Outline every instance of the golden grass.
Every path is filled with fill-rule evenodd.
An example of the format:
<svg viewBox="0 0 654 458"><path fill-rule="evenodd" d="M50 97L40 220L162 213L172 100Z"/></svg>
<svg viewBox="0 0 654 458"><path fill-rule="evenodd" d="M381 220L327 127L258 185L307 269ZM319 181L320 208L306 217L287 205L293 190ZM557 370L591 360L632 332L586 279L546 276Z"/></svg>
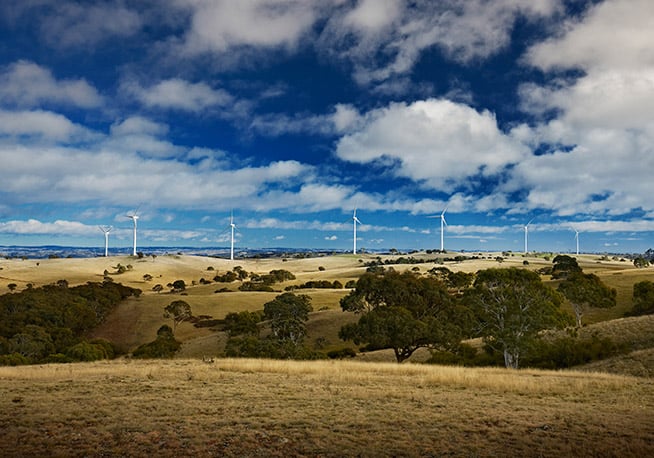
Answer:
<svg viewBox="0 0 654 458"><path fill-rule="evenodd" d="M499 369L468 369L449 367L324 361L312 362L220 359L211 365L195 360L147 361L117 361L82 364L0 368L0 455L5 456L279 456L584 456L649 456L654 449L654 424L650 421L654 402L654 382L645 379L574 372L510 371Z"/></svg>

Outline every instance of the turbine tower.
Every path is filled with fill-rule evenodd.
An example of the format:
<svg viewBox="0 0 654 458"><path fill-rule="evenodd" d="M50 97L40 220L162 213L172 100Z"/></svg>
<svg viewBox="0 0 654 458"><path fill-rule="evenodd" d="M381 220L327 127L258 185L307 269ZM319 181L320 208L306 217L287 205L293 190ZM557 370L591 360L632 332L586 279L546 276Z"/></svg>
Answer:
<svg viewBox="0 0 654 458"><path fill-rule="evenodd" d="M234 235L236 226L235 225L233 221L233 211L230 215L230 220L231 238L230 259L232 262L234 259Z"/></svg>
<svg viewBox="0 0 654 458"><path fill-rule="evenodd" d="M362 224L356 215L356 209L355 207L353 214L353 254L356 254L357 248L357 224Z"/></svg>
<svg viewBox="0 0 654 458"><path fill-rule="evenodd" d="M524 227L524 253L527 254L528 252L528 227L531 223L533 221L533 217Z"/></svg>
<svg viewBox="0 0 654 458"><path fill-rule="evenodd" d="M440 251L442 252L446 251L444 249L444 226L447 225L444 215L447 209L447 206L440 215L440 223L441 221L440 228Z"/></svg>
<svg viewBox="0 0 654 458"><path fill-rule="evenodd" d="M575 232L576 252L576 255L579 255L579 231L573 228L573 229Z"/></svg>
<svg viewBox="0 0 654 458"><path fill-rule="evenodd" d="M109 234L113 228L112 226L99 226L100 230L104 233L105 239L105 252L104 256L108 258L108 242Z"/></svg>
<svg viewBox="0 0 654 458"><path fill-rule="evenodd" d="M131 213L126 215L127 218L132 219L133 223L133 251L132 255L137 257L137 220L139 219L139 215L137 214L138 208L137 210Z"/></svg>

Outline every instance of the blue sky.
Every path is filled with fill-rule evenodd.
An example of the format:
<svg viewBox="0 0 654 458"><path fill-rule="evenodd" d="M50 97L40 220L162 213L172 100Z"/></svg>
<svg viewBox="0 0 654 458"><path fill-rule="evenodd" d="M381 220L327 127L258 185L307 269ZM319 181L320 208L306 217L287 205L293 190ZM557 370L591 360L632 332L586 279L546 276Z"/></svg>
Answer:
<svg viewBox="0 0 654 458"><path fill-rule="evenodd" d="M654 48L651 43L654 3L649 0L452 0L444 1L358 0L228 0L112 1L23 0L0 5L0 245L104 245L98 225L113 225L109 246L126 247L131 245L131 222L124 215L139 209L139 246L227 246L230 212L237 227L237 247L352 248L352 211L357 207L359 248L438 249L441 243L439 215L446 207L445 248L453 250L524 250L524 226L529 220L529 250L574 251L577 229L582 252L642 252L654 245L654 205L651 182L654 169Z"/></svg>

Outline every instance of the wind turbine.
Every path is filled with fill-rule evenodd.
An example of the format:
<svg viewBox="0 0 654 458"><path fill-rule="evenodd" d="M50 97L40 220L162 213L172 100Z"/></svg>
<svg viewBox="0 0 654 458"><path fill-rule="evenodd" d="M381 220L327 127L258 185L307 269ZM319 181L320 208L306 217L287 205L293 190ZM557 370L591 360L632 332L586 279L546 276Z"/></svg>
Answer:
<svg viewBox="0 0 654 458"><path fill-rule="evenodd" d="M139 218L138 211L138 207L137 210L133 211L131 214L127 214L126 217L133 220L133 256L137 256L137 221Z"/></svg>
<svg viewBox="0 0 654 458"><path fill-rule="evenodd" d="M574 228L573 229L575 232L576 251L576 255L579 255L579 231Z"/></svg>
<svg viewBox="0 0 654 458"><path fill-rule="evenodd" d="M440 228L440 251L442 252L446 251L444 249L444 226L447 225L444 215L447 209L447 206L440 215L440 223L441 221Z"/></svg>
<svg viewBox="0 0 654 458"><path fill-rule="evenodd" d="M357 237L357 224L362 224L360 220L358 219L356 215L356 209L357 211L356 207L354 210L352 220L353 218L353 254L356 254L357 246L356 247Z"/></svg>
<svg viewBox="0 0 654 458"><path fill-rule="evenodd" d="M444 253L444 228L447 224L447 223L444 216L447 210L446 206L445 208L440 215L436 216L429 216L429 218L440 218L440 251Z"/></svg>
<svg viewBox="0 0 654 458"><path fill-rule="evenodd" d="M113 228L112 226L99 226L100 230L104 233L105 239L105 257L108 257L108 242L109 234Z"/></svg>
<svg viewBox="0 0 654 458"><path fill-rule="evenodd" d="M234 259L234 234L236 226L235 225L233 221L233 213L234 212L230 213L230 220L231 238L230 259L232 262Z"/></svg>
<svg viewBox="0 0 654 458"><path fill-rule="evenodd" d="M527 254L528 252L528 226L530 225L534 218L532 218L524 227L524 253Z"/></svg>

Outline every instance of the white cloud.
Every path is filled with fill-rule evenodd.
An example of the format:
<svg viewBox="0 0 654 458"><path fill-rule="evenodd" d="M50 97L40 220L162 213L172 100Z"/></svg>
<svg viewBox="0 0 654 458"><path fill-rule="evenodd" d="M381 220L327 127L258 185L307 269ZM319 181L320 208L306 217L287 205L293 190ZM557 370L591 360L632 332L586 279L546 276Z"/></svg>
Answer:
<svg viewBox="0 0 654 458"><path fill-rule="evenodd" d="M88 48L102 41L131 36L139 32L143 23L138 13L119 4L90 4L80 5L75 2L58 1L53 9L44 15L41 25L41 30L46 40L53 48Z"/></svg>
<svg viewBox="0 0 654 458"><path fill-rule="evenodd" d="M512 0L452 0L447 2L419 1L406 8L399 2L389 1L371 1L359 2L355 8L333 12L320 38L319 45L323 51L339 59L349 60L354 65L354 77L360 84L381 83L408 74L425 50L437 46L447 58L466 64L474 60L489 58L509 44L513 26L517 18L522 17L532 20L541 20L552 16L560 10L561 0L546 0L527 2Z"/></svg>
<svg viewBox="0 0 654 458"><path fill-rule="evenodd" d="M527 151L524 146L499 130L494 116L486 111L480 113L469 107L444 100L432 99L411 104L395 103L386 108L367 113L365 123L360 130L344 137L338 142L336 153L341 159L353 162L366 163L391 159L398 163L395 174L428 184L432 189L449 190L453 183L460 184L476 174L488 176L501 172L507 166L518 162L526 157Z"/></svg>
<svg viewBox="0 0 654 458"><path fill-rule="evenodd" d="M522 128L520 138L535 147L540 144L553 145L553 154L532 157L517 166L507 190L529 189L527 206L551 209L564 216L576 213L622 215L636 209L647 211L654 209L647 184L654 166L654 123L650 116L654 101L654 50L651 45L651 20L654 15L654 4L648 1L632 0L608 0L593 7L582 17L562 25L556 37L535 45L525 54L525 62L547 71L582 70L582 75L575 79L557 79L546 85L528 84L521 88L522 108L536 114L552 111L557 114L556 119L529 129Z"/></svg>
<svg viewBox="0 0 654 458"><path fill-rule="evenodd" d="M0 233L5 233L27 235L34 235L38 234L55 235L86 236L98 232L97 226L91 226L78 222L73 221L59 220L49 223L45 223L35 219L28 220L15 220L0 223Z"/></svg>
<svg viewBox="0 0 654 458"><path fill-rule="evenodd" d="M103 102L102 98L95 89L85 79L72 79L56 80L50 70L31 62L22 60L5 67L0 75L0 96L5 104L13 104L19 107L37 107L43 104L70 105L85 108L94 108L100 106Z"/></svg>
<svg viewBox="0 0 654 458"><path fill-rule="evenodd" d="M325 240L330 241L334 241L338 240L338 237L335 235L330 235L332 236L328 236L324 237Z"/></svg>
<svg viewBox="0 0 654 458"><path fill-rule="evenodd" d="M162 81L147 88L142 87L139 83L132 81L123 83L122 89L127 93L136 97L140 102L149 107L177 109L185 111L198 112L213 107L220 107L232 103L234 99L228 92L222 89L214 89L204 82L193 83L177 78Z"/></svg>
<svg viewBox="0 0 654 458"><path fill-rule="evenodd" d="M191 10L191 27L184 39L184 50L192 54L206 52L225 53L234 48L246 47L281 48L291 49L297 46L301 37L310 29L317 17L318 6L302 0L256 0L242 1L220 0L211 1L205 0L179 0L177 3Z"/></svg>
<svg viewBox="0 0 654 458"><path fill-rule="evenodd" d="M22 140L54 142L66 142L83 139L92 135L87 129L79 125L73 123L64 116L53 112L39 110L31 111L6 111L0 109L0 137L4 135L17 138L21 138Z"/></svg>

